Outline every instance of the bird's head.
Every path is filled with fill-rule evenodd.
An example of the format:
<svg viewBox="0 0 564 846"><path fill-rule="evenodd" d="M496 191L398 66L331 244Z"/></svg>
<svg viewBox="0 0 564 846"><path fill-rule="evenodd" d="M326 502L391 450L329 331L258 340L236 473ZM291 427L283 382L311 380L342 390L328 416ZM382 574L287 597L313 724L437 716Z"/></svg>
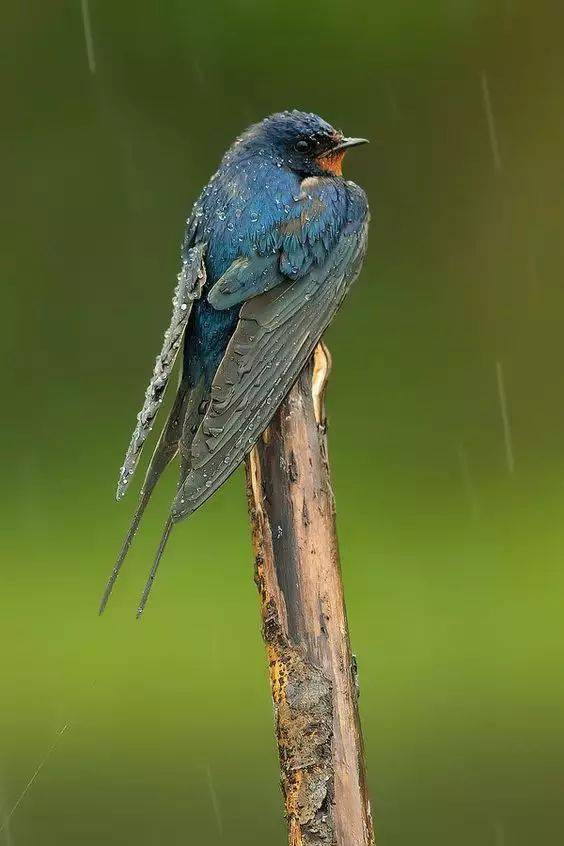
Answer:
<svg viewBox="0 0 564 846"><path fill-rule="evenodd" d="M239 140L239 144L260 154L273 155L281 165L303 176L342 176L342 159L349 148L367 143L367 139L346 137L316 114L294 110L276 113L249 128Z"/></svg>

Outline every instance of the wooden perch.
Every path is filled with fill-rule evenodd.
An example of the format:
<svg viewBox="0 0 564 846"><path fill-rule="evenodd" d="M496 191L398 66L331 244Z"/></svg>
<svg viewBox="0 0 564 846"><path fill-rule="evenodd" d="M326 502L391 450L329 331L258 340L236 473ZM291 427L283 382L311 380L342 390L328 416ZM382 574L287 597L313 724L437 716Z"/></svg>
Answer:
<svg viewBox="0 0 564 846"><path fill-rule="evenodd" d="M369 846L375 842L366 787L363 747L357 703L356 671L350 647L340 568L334 505L328 463L323 396L332 360L322 342L247 461L247 488L256 563L256 581L260 594L263 631L267 652L290 846Z"/></svg>

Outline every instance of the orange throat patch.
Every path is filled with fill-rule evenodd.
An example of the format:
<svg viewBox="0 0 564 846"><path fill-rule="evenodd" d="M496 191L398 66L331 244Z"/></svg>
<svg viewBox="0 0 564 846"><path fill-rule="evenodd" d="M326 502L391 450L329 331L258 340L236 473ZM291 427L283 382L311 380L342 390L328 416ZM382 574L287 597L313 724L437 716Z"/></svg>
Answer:
<svg viewBox="0 0 564 846"><path fill-rule="evenodd" d="M320 168L334 175L342 176L342 161L347 150L343 149L320 156L316 160Z"/></svg>

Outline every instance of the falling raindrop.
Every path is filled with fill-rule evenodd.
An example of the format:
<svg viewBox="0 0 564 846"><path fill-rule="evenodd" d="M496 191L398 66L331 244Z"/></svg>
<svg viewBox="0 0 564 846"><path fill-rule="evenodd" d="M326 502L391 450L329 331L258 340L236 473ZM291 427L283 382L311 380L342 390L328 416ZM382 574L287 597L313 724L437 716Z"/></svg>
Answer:
<svg viewBox="0 0 564 846"><path fill-rule="evenodd" d="M504 381L503 367L501 361L496 361L496 369L498 394L503 425L506 458L508 469L510 474L514 474L515 466L511 430L507 405Z"/></svg>
<svg viewBox="0 0 564 846"><path fill-rule="evenodd" d="M9 812L5 816L0 828L0 834L5 833L13 815L33 785L43 768L46 764L58 745L62 737L68 729L69 725L67 722L58 732L53 742L29 779Z"/></svg>
<svg viewBox="0 0 564 846"><path fill-rule="evenodd" d="M88 65L90 72L93 76L96 72L96 62L91 25L89 6L89 0L81 0L81 8L83 21L84 33Z"/></svg>
<svg viewBox="0 0 564 846"><path fill-rule="evenodd" d="M219 802L213 780L210 766L209 763L206 767L206 773L208 786L214 814L218 830L220 835L223 836L223 824Z"/></svg>
<svg viewBox="0 0 564 846"><path fill-rule="evenodd" d="M491 149L495 167L499 172L502 168L502 164L498 139L493 111L492 103L488 78L485 70L481 75L482 92L487 121Z"/></svg>

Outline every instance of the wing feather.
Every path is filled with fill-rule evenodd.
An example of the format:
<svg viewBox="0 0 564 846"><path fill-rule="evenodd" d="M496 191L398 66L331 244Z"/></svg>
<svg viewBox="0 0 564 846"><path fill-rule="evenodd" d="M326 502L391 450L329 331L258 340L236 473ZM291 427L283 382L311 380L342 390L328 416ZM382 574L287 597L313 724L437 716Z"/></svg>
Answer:
<svg viewBox="0 0 564 846"><path fill-rule="evenodd" d="M222 310L230 308L267 291L281 284L285 278L279 268L279 254L270 254L263 256L254 256L250 258L238 258L212 287L208 295L208 300L215 309Z"/></svg>
<svg viewBox="0 0 564 846"><path fill-rule="evenodd" d="M359 271L365 249L367 220L355 231L345 231L323 265L316 266L302 279L284 283L246 302L241 309L239 321L214 379L209 406L192 444L190 468L173 504L172 517L176 521L186 517L207 500L238 466L264 430L301 371Z"/></svg>
<svg viewBox="0 0 564 846"><path fill-rule="evenodd" d="M170 324L165 333L161 351L157 357L152 376L146 391L143 406L137 417L137 422L120 473L116 496L118 500L124 496L137 466L145 442L151 430L162 401L182 340L187 325L193 302L200 297L206 278L204 259L206 244L199 244L187 250L173 298L173 309Z"/></svg>

